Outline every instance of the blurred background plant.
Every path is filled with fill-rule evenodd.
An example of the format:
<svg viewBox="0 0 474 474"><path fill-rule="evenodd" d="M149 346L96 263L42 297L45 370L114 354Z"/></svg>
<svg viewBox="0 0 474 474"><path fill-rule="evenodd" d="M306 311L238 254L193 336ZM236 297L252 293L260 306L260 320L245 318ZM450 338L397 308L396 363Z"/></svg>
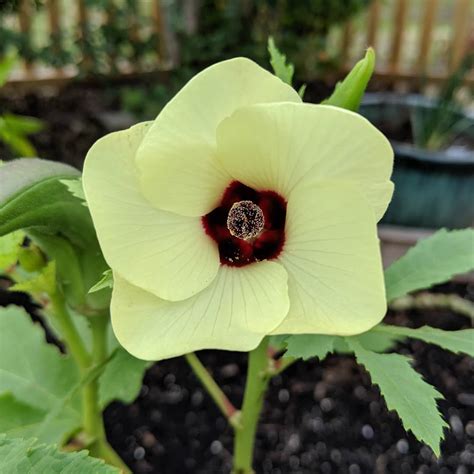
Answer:
<svg viewBox="0 0 474 474"><path fill-rule="evenodd" d="M0 139L8 148L14 156L31 157L36 155L36 151L28 137L29 135L40 132L44 127L43 123L38 119L31 117L21 116L0 110ZM17 54L8 54L0 63L0 88L5 84L12 69L17 61Z"/></svg>
<svg viewBox="0 0 474 474"><path fill-rule="evenodd" d="M459 68L447 81L440 93L439 97L435 100L431 109L415 108L412 110L411 119L414 143L419 147L434 151L443 149L453 143L455 139L465 132L471 129L471 135L474 139L474 118L465 115L462 107L456 99L456 94L463 85L467 74L471 72L474 65L474 53L472 52L466 55Z"/></svg>

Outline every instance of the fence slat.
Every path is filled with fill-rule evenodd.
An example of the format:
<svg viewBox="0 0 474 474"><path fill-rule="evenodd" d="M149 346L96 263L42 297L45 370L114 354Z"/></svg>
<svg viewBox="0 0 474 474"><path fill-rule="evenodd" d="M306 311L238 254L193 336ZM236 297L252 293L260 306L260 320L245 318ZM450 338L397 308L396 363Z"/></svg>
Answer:
<svg viewBox="0 0 474 474"><path fill-rule="evenodd" d="M470 20L470 7L472 0L457 0L456 7L454 12L453 33L453 37L450 49L449 62L449 69L451 73L457 70L467 49L468 35L468 28Z"/></svg>
<svg viewBox="0 0 474 474"><path fill-rule="evenodd" d="M159 63L166 63L169 58L167 52L166 36L164 30L164 20L161 2L160 0L154 0L152 3L152 15L157 42L157 50L159 58Z"/></svg>
<svg viewBox="0 0 474 474"><path fill-rule="evenodd" d="M47 0L46 7L47 5L49 27L51 35L52 48L55 53L59 53L61 49L60 37L61 33L60 18L60 11L59 7L58 0Z"/></svg>
<svg viewBox="0 0 474 474"><path fill-rule="evenodd" d="M394 28L389 64L389 70L395 74L398 70L398 66L403 36L405 24L407 9L407 0L398 0L395 9L394 24Z"/></svg>
<svg viewBox="0 0 474 474"><path fill-rule="evenodd" d="M32 6L29 0L21 0L19 11L19 24L20 30L22 34L26 39L26 43L30 48L31 44L31 8ZM31 72L32 68L32 62L28 59L24 59L24 67L28 76Z"/></svg>
<svg viewBox="0 0 474 474"><path fill-rule="evenodd" d="M77 0L77 11L78 19L80 30L80 39L79 43L80 45L83 58L84 69L87 71L92 67L92 61L88 52L88 47L87 43L89 34L88 33L89 28L88 25L89 18L85 0Z"/></svg>
<svg viewBox="0 0 474 474"><path fill-rule="evenodd" d="M425 11L424 13L423 24L420 40L418 59L416 67L419 73L422 74L426 73L430 49L433 27L438 9L438 0L426 0Z"/></svg>
<svg viewBox="0 0 474 474"><path fill-rule="evenodd" d="M375 48L376 46L377 32L379 23L380 13L380 0L374 0L370 7L368 21L367 46L371 46Z"/></svg>

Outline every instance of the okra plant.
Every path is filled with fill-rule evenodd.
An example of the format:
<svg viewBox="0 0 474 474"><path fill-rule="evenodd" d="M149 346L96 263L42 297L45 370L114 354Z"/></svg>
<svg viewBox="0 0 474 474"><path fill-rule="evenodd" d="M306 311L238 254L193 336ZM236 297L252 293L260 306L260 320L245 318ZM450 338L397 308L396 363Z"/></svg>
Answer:
<svg viewBox="0 0 474 474"><path fill-rule="evenodd" d="M0 166L0 265L12 291L27 291L41 307L44 325L35 324L22 308L11 306L0 310L0 472L48 472L48 466L73 466L79 472L131 472L107 442L101 413L112 400L130 402L138 395L143 375L150 363L183 355L234 430L234 474L252 474L253 449L258 422L269 380L300 359L324 358L331 352L351 353L368 372L391 410L395 410L406 428L438 454L446 425L436 406L441 394L413 369L408 357L391 352L398 341L413 337L453 352L474 355L473 330L446 331L426 326L415 330L382 323L389 302L474 268L473 230L439 231L413 248L383 272L376 226L389 204L392 193L393 152L387 139L356 111L373 70L375 58L371 49L323 104L306 104L292 86L293 69L272 42L269 49L275 76L247 59L238 58L215 64L195 76L158 115L156 119L103 137L88 151L83 174L67 165L38 159L19 159ZM242 407L234 407L194 352L203 348L248 352L248 372ZM57 345L45 342L44 327Z"/></svg>

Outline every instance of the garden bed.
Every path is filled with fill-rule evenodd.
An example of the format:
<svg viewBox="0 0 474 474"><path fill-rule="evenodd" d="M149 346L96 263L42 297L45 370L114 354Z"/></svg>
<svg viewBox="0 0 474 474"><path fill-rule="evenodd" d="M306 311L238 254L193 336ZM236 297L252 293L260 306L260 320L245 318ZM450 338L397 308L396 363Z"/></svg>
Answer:
<svg viewBox="0 0 474 474"><path fill-rule="evenodd" d="M428 381L439 389L445 398L438 406L451 426L442 445L442 459L436 460L431 450L405 433L396 415L388 412L376 389L372 387L366 373L356 365L352 358L341 355L330 356L323 362L297 363L281 376L273 379L262 418L257 439L255 464L257 473L340 474L469 474L474 467L474 360L466 356L457 356L425 343L414 341L403 344L401 352L414 358L416 367ZM140 397L128 407L119 403L112 404L105 412L106 428L110 442L136 474L160 472L164 474L185 473L202 474L230 472L232 447L231 430L182 357L157 363L147 371ZM247 354L218 351L203 351L200 355L230 399L238 404L242 399ZM389 314L390 323L416 327L428 324L445 329L452 330L470 327L469 319L446 311L416 312ZM474 288L462 285L452 285L443 289L473 299Z"/></svg>

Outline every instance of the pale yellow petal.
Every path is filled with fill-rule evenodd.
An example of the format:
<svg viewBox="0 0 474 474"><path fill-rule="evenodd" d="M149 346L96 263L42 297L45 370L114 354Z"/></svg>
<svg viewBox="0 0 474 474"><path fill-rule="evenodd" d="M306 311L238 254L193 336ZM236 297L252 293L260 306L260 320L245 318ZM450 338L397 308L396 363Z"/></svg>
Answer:
<svg viewBox="0 0 474 474"><path fill-rule="evenodd" d="M393 151L387 139L364 118L357 114L336 107L308 104L267 104L251 106L240 109L218 127L218 159L226 170L237 180L258 190L269 189L276 191L286 197L299 184L316 180L350 180L359 184L373 207L377 221L381 218L389 203L393 188L390 178L393 162Z"/></svg>
<svg viewBox="0 0 474 474"><path fill-rule="evenodd" d="M159 360L176 356L202 349L220 349L246 351L254 349L266 334L279 325L287 313L289 306L286 271L280 264L273 262L261 262L239 268L222 266L214 282L200 293L184 301L174 302L165 301L132 285L115 273L111 308L112 324L116 337L125 348L136 357L148 360Z"/></svg>
<svg viewBox="0 0 474 474"><path fill-rule="evenodd" d="M317 182L304 186L299 186L291 193L287 207L286 241L280 260L289 274L290 310L288 316L274 332L278 334L295 333L307 333L349 335L364 332L380 322L386 311L385 289L379 245L373 213L365 197L359 192L358 187L349 183L333 182Z"/></svg>
<svg viewBox="0 0 474 474"><path fill-rule="evenodd" d="M149 129L149 124L141 124L127 130L110 134L95 143L89 152L85 162L83 180L85 192L100 244L106 260L112 269L126 276L130 282L164 299L179 300L187 298L197 293L210 284L216 275L220 264L217 246L205 233L200 219L176 215L154 208L141 194L134 164L134 157L138 146Z"/></svg>
<svg viewBox="0 0 474 474"><path fill-rule="evenodd" d="M172 99L158 116L140 147L137 156L137 164L144 193L153 204L162 209L190 216L203 216L216 207L231 178L215 158L216 129L220 122L240 107L252 104L285 101L301 102L298 94L289 86L250 60L242 57L218 63L206 69L197 75Z"/></svg>

